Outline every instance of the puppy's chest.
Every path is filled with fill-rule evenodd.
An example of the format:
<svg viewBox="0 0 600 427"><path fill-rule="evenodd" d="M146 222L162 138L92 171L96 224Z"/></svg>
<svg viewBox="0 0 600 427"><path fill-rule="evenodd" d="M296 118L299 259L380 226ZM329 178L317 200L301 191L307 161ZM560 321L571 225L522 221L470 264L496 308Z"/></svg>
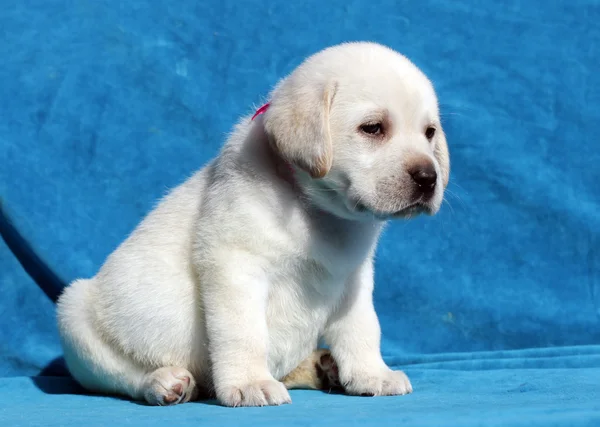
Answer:
<svg viewBox="0 0 600 427"><path fill-rule="evenodd" d="M269 367L274 376L279 377L287 374L305 358L316 347L319 337L323 332L329 318L339 303L344 293L345 281L342 277L334 277L315 261L297 261L288 265L287 275L274 275L271 280L267 309L267 324L269 336Z"/></svg>

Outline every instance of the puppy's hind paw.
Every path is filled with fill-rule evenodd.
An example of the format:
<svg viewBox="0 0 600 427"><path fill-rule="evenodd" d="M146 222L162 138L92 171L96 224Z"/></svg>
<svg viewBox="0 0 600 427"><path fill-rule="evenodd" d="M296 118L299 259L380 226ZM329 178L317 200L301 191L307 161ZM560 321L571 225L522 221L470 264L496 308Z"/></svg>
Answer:
<svg viewBox="0 0 600 427"><path fill-rule="evenodd" d="M337 365L329 350L321 349L317 349L308 357L304 360L291 372L281 380L288 389L312 389L330 391L336 389L341 389Z"/></svg>
<svg viewBox="0 0 600 427"><path fill-rule="evenodd" d="M331 353L327 350L319 350L314 353L315 360L315 364L314 364L317 376L320 381L320 389L325 390L335 390L342 389L339 377L338 367Z"/></svg>
<svg viewBox="0 0 600 427"><path fill-rule="evenodd" d="M146 401L151 405L168 406L187 402L195 398L196 392L196 386L195 381L191 373L185 369L177 367L165 367L157 370L149 374L144 385L144 396Z"/></svg>

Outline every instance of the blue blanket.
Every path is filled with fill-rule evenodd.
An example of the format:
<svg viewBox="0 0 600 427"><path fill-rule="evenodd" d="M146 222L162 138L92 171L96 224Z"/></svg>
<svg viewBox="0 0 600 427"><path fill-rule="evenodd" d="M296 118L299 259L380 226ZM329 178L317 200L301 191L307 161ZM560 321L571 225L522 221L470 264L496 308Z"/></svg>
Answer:
<svg viewBox="0 0 600 427"><path fill-rule="evenodd" d="M279 1L113 0L74 1L64 0L4 0L0 17L0 232L5 242L0 248L0 425L199 425L323 425L600 425L600 119L600 2L559 0L543 4L526 0L429 0L405 2L390 0ZM405 397L363 398L304 391L292 392L293 404L278 408L229 410L208 402L155 409L116 398L87 396L66 374L61 360L52 301L69 280L94 275L105 258L164 194L215 155L236 118L260 105L270 88L308 55L327 46L349 40L376 40L406 54L431 78L438 92L453 165L447 200L439 216L392 224L383 236L377 259L375 300L383 331L383 353L390 365L407 370L416 392Z"/></svg>

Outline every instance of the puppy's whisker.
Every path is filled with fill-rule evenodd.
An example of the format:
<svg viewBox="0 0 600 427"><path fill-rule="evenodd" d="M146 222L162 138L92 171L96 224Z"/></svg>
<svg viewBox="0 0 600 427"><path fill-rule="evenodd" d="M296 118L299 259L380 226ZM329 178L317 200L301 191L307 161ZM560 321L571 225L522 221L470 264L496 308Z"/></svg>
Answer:
<svg viewBox="0 0 600 427"><path fill-rule="evenodd" d="M356 201L354 206L354 210L356 210L358 206L361 202L363 197L361 195Z"/></svg>
<svg viewBox="0 0 600 427"><path fill-rule="evenodd" d="M445 104L441 101L439 104L440 111L441 109L442 111L447 109L453 112L458 110L466 112L472 112L476 111L476 109L468 107L469 106L460 106L449 104Z"/></svg>
<svg viewBox="0 0 600 427"><path fill-rule="evenodd" d="M330 192L336 192L337 194L338 190L334 188L316 188L317 191Z"/></svg>
<svg viewBox="0 0 600 427"><path fill-rule="evenodd" d="M455 193L450 190L446 189L446 195L455 199L460 203L463 208L463 209L467 210L467 205L458 194Z"/></svg>
<svg viewBox="0 0 600 427"><path fill-rule="evenodd" d="M469 194L467 190L466 190L461 186L457 183L453 181L451 181L449 185L450 186L455 186L463 192L468 195Z"/></svg>
<svg viewBox="0 0 600 427"><path fill-rule="evenodd" d="M447 204L453 216L455 213L454 209L451 203L445 198L442 201L442 202Z"/></svg>
<svg viewBox="0 0 600 427"><path fill-rule="evenodd" d="M460 117L466 116L465 114L452 112L448 112L444 113L440 113L441 118L442 117L449 116L462 116Z"/></svg>
<svg viewBox="0 0 600 427"><path fill-rule="evenodd" d="M342 184L334 183L327 183L327 185L325 186L320 187L322 188L326 188L332 190L340 191L344 191L345 189L343 185Z"/></svg>

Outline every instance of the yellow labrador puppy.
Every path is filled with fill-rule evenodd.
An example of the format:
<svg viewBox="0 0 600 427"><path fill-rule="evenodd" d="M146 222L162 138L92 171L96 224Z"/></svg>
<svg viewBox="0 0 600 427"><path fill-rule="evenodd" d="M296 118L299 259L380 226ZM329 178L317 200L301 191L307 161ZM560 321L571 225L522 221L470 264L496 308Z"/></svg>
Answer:
<svg viewBox="0 0 600 427"><path fill-rule="evenodd" d="M123 395L158 405L177 404L205 395L214 396L226 406L278 405L291 402L288 388L341 385L347 393L358 395L401 395L413 391L406 375L385 365L380 352L380 328L373 304L373 254L385 221L438 212L449 177L449 158L434 89L424 74L404 56L382 45L360 42L331 47L311 56L274 88L267 105L239 122L217 158L167 195L108 259L94 278L74 281L63 293L58 306L58 321L67 366L77 382L92 392ZM316 350L320 338L329 345L330 353Z"/></svg>

